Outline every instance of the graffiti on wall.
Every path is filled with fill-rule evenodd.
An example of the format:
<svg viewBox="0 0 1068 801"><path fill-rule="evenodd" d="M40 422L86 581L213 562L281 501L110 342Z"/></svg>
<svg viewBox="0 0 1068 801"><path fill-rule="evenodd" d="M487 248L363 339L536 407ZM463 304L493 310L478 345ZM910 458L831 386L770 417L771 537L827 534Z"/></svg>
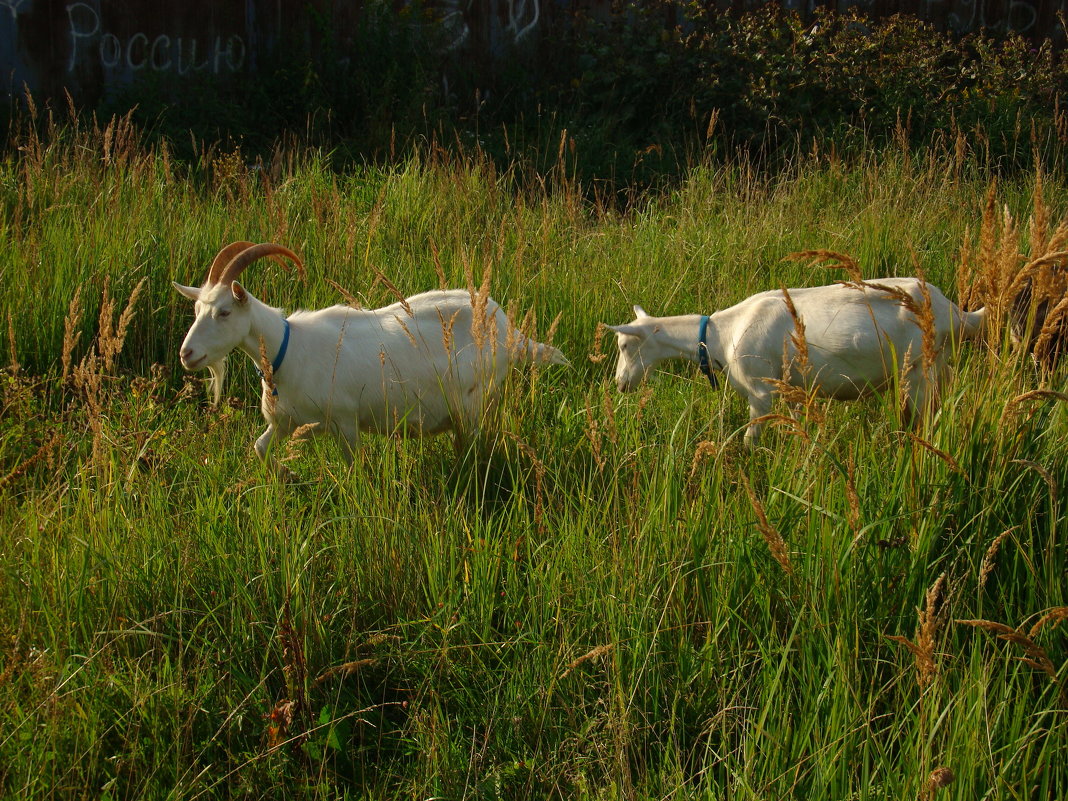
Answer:
<svg viewBox="0 0 1068 801"><path fill-rule="evenodd" d="M209 71L216 74L223 72L237 72L244 66L247 50L244 40L240 35L206 37L202 40L195 37L172 36L167 34L149 35L139 30L124 36L104 30L100 15L93 6L85 2L76 2L66 5L70 42L67 71L72 73L86 59L94 59L106 70L129 70L133 72L147 69L158 72L173 71L180 75L195 72Z"/></svg>
<svg viewBox="0 0 1068 801"><path fill-rule="evenodd" d="M496 39L498 43L517 44L527 38L537 27L541 17L541 0L496 0L492 4L492 21L496 22L499 35L490 39ZM458 50L470 41L474 11L473 0L443 0L438 7L440 22L448 51Z"/></svg>

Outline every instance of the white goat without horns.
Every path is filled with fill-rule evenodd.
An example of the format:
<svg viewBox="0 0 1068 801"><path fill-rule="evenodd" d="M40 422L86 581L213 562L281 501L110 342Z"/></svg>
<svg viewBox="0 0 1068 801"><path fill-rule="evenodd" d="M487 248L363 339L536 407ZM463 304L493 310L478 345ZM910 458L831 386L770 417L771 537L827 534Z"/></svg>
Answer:
<svg viewBox="0 0 1068 801"><path fill-rule="evenodd" d="M286 436L302 425L317 424L315 432L333 434L351 460L362 432L432 434L453 430L458 442L478 429L486 415L494 410L498 393L512 365L537 361L565 365L569 362L556 348L536 342L519 332L496 302L465 290L429 291L374 311L340 305L313 311L298 311L288 316L253 297L236 279L249 264L263 257L286 257L303 273L303 264L295 254L280 245L233 242L218 253L201 288L173 284L181 294L195 301L196 317L181 346L180 359L185 370L210 369L215 380L215 402L219 400L226 356L236 348L260 365L262 350L272 361L271 370L263 379L261 407L269 428L255 442L256 454L264 460L275 436Z"/></svg>
<svg viewBox="0 0 1068 801"><path fill-rule="evenodd" d="M777 382L833 399L852 400L890 387L896 375L903 375L908 417L916 421L922 413L937 409L939 388L947 375L946 345L980 335L987 311L964 312L948 299L938 288L915 278L884 278L871 281L763 292L709 316L695 314L660 318L648 316L640 306L633 306L637 319L630 324L608 327L617 334L618 359L615 379L620 392L634 391L652 368L666 359L681 358L698 363L715 387L714 371L724 371L730 383L749 403L750 422L743 439L750 448L758 442L762 426L759 420L770 413ZM919 320L906 306L922 311L929 302L934 337L927 350L934 353L930 364L923 365L923 332ZM801 335L807 345L807 368L798 357ZM789 308L787 292L794 305L802 331Z"/></svg>

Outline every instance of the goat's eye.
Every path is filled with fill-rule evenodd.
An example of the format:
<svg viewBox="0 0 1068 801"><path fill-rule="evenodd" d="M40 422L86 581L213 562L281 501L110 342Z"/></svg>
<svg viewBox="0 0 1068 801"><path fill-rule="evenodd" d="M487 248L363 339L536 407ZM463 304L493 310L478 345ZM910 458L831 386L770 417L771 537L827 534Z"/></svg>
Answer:
<svg viewBox="0 0 1068 801"><path fill-rule="evenodd" d="M225 318L231 315L231 311L227 309L217 311L217 318Z"/></svg>

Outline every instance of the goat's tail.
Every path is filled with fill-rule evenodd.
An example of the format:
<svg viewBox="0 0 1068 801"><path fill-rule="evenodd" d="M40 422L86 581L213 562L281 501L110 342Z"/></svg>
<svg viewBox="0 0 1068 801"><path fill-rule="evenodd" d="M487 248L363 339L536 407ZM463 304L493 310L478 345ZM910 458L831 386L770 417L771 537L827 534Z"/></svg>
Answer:
<svg viewBox="0 0 1068 801"><path fill-rule="evenodd" d="M515 348L515 361L520 363L551 364L567 367L571 366L570 362L559 349L550 345L541 343L517 333L517 340Z"/></svg>
<svg viewBox="0 0 1068 801"><path fill-rule="evenodd" d="M977 339L981 336L984 330L988 316L988 310L984 307L974 311L967 311L959 310L958 325L959 336L963 340Z"/></svg>

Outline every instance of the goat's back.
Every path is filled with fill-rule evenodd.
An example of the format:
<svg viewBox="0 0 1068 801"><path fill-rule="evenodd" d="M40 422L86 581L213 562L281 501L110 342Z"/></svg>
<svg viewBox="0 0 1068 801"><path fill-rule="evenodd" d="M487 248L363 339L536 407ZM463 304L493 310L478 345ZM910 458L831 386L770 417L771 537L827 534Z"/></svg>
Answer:
<svg viewBox="0 0 1068 801"><path fill-rule="evenodd" d="M923 356L923 333L916 317L896 293L904 293L920 308L926 303L918 278L880 278L866 282L869 286L838 284L787 290L803 326L812 384L826 397L852 399L885 386L907 357L915 365ZM726 323L731 336L726 355L748 375L769 378L786 378L795 384L803 381L799 375L782 376L783 361L793 361L796 374L798 361L795 320L790 313L782 290L770 290L753 296L716 315L718 324ZM935 286L927 283L936 348L939 353L951 338L974 336L981 324L982 313L964 313Z"/></svg>

